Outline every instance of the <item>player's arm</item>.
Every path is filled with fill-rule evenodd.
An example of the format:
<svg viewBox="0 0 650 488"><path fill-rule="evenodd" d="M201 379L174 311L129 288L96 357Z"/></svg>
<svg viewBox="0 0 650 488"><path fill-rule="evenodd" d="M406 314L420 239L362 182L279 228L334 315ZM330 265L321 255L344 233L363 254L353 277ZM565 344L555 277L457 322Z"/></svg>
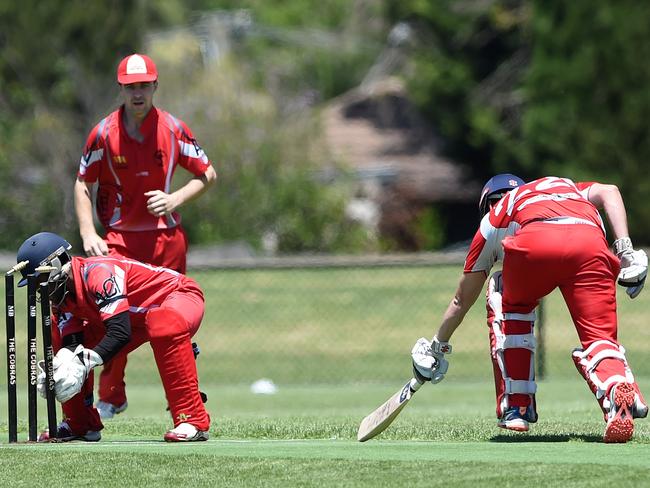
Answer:
<svg viewBox="0 0 650 488"><path fill-rule="evenodd" d="M115 315L104 321L106 328L106 334L94 348L84 348L84 333L80 332L68 335L63 338L63 346L56 355L53 362L56 399L63 403L69 400L79 393L90 372L94 368L103 364L120 351L130 341L131 333L129 315L126 311ZM44 383L46 374L42 373L38 379L39 383ZM45 391L43 386L39 390Z"/></svg>
<svg viewBox="0 0 650 488"><path fill-rule="evenodd" d="M159 217L169 214L182 205L197 198L217 181L217 173L207 156L194 137L190 129L184 122L177 120L177 127L180 131L179 140L178 164L195 176L172 194L168 194L160 190L155 190L144 193L148 197L147 210L153 215Z"/></svg>
<svg viewBox="0 0 650 488"><path fill-rule="evenodd" d="M647 274L648 258L644 250L634 250L628 231L627 216L623 199L617 186L606 184L594 183L589 189L588 198L596 207L604 209L615 237L613 245L614 251L621 261L621 269L618 276L618 283L626 288L626 292L631 298L635 298L642 291Z"/></svg>
<svg viewBox="0 0 650 488"><path fill-rule="evenodd" d="M465 316L480 294L487 276L485 271L463 273L456 292L443 316L442 322L431 343L425 338L420 338L414 346L411 352L413 364L413 373L418 382L430 381L436 383L442 380L448 369L448 362L445 358L445 354L451 353L452 348L448 341L461 323Z"/></svg>
<svg viewBox="0 0 650 488"><path fill-rule="evenodd" d="M600 209L604 210L613 232L615 239L620 239L629 236L626 211L623 199L617 185L594 183L589 189L588 198L590 202Z"/></svg>
<svg viewBox="0 0 650 488"><path fill-rule="evenodd" d="M93 219L92 189L93 184L87 182L82 180L78 177L75 181L74 188L74 204L79 228L80 236L82 240L84 253L89 256L108 255L108 247L106 243L97 233Z"/></svg>
<svg viewBox="0 0 650 488"><path fill-rule="evenodd" d="M456 329L462 322L466 314L478 298L482 291L486 278L486 273L483 271L464 273L460 279L458 287L443 316L440 327L435 335L440 342L448 342Z"/></svg>
<svg viewBox="0 0 650 488"><path fill-rule="evenodd" d="M106 319L104 322L106 329L106 334L93 349L102 358L103 362L106 362L115 356L131 339L131 328L129 312L125 311Z"/></svg>
<svg viewBox="0 0 650 488"><path fill-rule="evenodd" d="M153 215L158 217L169 214L184 204L197 198L216 182L217 178L217 174L213 166L209 165L203 174L195 176L183 186L171 194L167 194L161 190L156 190L145 192L145 196L149 197L147 203L147 210Z"/></svg>
<svg viewBox="0 0 650 488"><path fill-rule="evenodd" d="M92 350L98 354L104 363L111 359L130 341L131 335L131 327L129 313L125 311L111 317L104 321L104 325L106 329L106 334ZM66 335L62 339L62 346L74 352L79 346L84 344L84 332L82 331Z"/></svg>

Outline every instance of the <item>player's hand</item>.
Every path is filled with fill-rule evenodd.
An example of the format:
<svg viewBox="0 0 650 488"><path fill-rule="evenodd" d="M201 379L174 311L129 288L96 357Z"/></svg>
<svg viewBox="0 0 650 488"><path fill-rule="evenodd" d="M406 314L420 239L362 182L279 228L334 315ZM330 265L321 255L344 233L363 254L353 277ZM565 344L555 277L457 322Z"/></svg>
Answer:
<svg viewBox="0 0 650 488"><path fill-rule="evenodd" d="M451 353L452 347L448 342L441 342L435 336L431 343L425 338L420 338L415 344L411 352L413 364L413 371L416 379L422 383L428 381L435 383L442 381L448 369L448 362L445 358L445 354Z"/></svg>
<svg viewBox="0 0 650 488"><path fill-rule="evenodd" d="M178 206L177 198L172 194L168 194L160 190L153 190L144 193L145 196L149 197L147 201L147 209L149 213L157 217L160 217L172 213Z"/></svg>
<svg viewBox="0 0 650 488"><path fill-rule="evenodd" d="M39 374L37 376L37 390L40 395L44 398L46 398L47 386L47 373L45 369L45 364L44 360L40 360L37 364L39 370ZM60 357L64 357L67 353L64 351L59 357L55 356L52 361L53 374L55 373L61 364L61 360ZM70 351L67 348L66 351Z"/></svg>
<svg viewBox="0 0 650 488"><path fill-rule="evenodd" d="M83 249L86 256L104 256L108 255L108 246L105 240L104 240L97 233L90 235L82 237L83 245Z"/></svg>
<svg viewBox="0 0 650 488"><path fill-rule="evenodd" d="M621 262L621 269L618 276L618 281L619 285L626 287L626 293L632 298L637 297L643 288L647 274L648 262L648 258L644 250L634 250L630 238L625 238L617 239L614 243L614 249Z"/></svg>
<svg viewBox="0 0 650 488"><path fill-rule="evenodd" d="M97 353L91 349L86 349L82 345L78 345L74 351L67 348L63 348L58 352L53 361L54 371L55 393L57 399L62 403L66 402L79 393L91 369L104 363Z"/></svg>

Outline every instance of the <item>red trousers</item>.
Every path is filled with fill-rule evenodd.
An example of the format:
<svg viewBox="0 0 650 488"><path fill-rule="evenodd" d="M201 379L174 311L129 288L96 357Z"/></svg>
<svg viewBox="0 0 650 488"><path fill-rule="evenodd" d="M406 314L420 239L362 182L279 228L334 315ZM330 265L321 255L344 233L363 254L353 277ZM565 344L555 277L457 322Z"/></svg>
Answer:
<svg viewBox="0 0 650 488"><path fill-rule="evenodd" d="M158 266L166 267L185 274L186 270L186 256L188 245L186 234L180 225L174 228L161 230L129 232L108 231L105 237L111 255L118 255ZM98 391L100 400L118 406L124 404L127 400L124 378L127 361L127 355L123 354L115 357L103 366L100 374Z"/></svg>
<svg viewBox="0 0 650 488"><path fill-rule="evenodd" d="M204 302L201 290L194 285L188 283L185 288L180 289L170 295L160 307L147 312L145 328L133 327L131 341L117 356L124 357L144 343L149 342L152 349L175 426L186 421L201 430L209 430L210 418L202 402L199 390L197 370L190 338L198 331L204 312ZM93 378L92 371L81 392L63 405L64 415L74 433L84 433L88 430L100 430L103 426L93 405ZM92 347L97 344L104 334L103 327L88 326L84 334L84 347ZM60 337L56 342L60 346Z"/></svg>
<svg viewBox="0 0 650 488"><path fill-rule="evenodd" d="M594 341L604 339L617 342L616 291L616 278L620 269L619 259L610 252L602 231L595 227L584 224L565 224L533 223L520 230L516 235L504 239L503 284L503 311L511 313L529 313L536 307L540 299L559 287L570 313L583 348L587 348Z"/></svg>
<svg viewBox="0 0 650 488"><path fill-rule="evenodd" d="M512 236L504 239L503 284L503 294L502 305L504 314L515 313L525 314L533 311L540 299L559 287L567 306L584 351L596 341L608 341L617 350L616 280L620 267L618 258L610 252L602 231L597 227L584 224L556 224L539 222L527 225ZM504 350L504 358L509 376L516 380L528 380L530 373L530 351L515 348ZM613 357L607 357L598 363L594 372L603 382L614 376L626 377L626 363ZM503 326L505 334L519 334L521 322L505 320ZM530 396L521 394L512 394L509 405L526 406L530 401Z"/></svg>
<svg viewBox="0 0 650 488"><path fill-rule="evenodd" d="M186 257L188 246L186 234L180 225L174 228L148 231L122 232L111 230L107 232L105 238L111 255L118 255L154 265L166 267L185 274L186 270Z"/></svg>

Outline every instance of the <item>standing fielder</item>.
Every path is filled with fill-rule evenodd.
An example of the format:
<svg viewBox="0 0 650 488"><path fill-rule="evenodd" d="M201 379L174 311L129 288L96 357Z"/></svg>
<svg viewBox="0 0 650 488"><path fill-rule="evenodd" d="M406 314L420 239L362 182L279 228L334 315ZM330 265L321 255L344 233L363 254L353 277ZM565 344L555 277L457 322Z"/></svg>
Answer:
<svg viewBox="0 0 650 488"><path fill-rule="evenodd" d="M176 209L183 204L199 196L216 181L217 175L208 158L196 141L187 125L167 112L153 106L153 97L158 85L156 65L147 55L133 54L121 60L117 70L117 79L123 104L94 127L88 137L74 187L75 207L84 251L87 256L119 255L185 273L186 267L187 239ZM127 355L119 354L104 366L100 376L98 409L102 418L107 419L127 409L127 400L124 379ZM177 166L181 166L194 176L183 186L172 193L171 182ZM98 219L106 231L104 238L99 236L94 226L92 193L97 185L96 208Z"/></svg>
<svg viewBox="0 0 650 488"><path fill-rule="evenodd" d="M649 260L643 250L634 250L628 232L624 203L616 186L597 183L575 183L568 178L546 177L527 183L512 174L500 174L489 180L482 191L479 207L484 216L471 244L457 291L443 316L441 324L431 343L423 337L417 341L412 351L414 371L421 381L440 382L449 368L444 354L451 352L450 338L478 297L493 265L498 259L503 261L502 271L493 274L488 283L487 304L491 354L495 378L498 426L515 431L528 431L530 422L537 422L534 367L535 338L533 332L535 309L540 299L559 287L572 318L581 344L572 354L573 361L601 406L606 423L603 442L626 442L633 436L634 418L646 417L648 409L627 362L624 348L617 342L616 281L624 287L631 298L635 298L643 288ZM614 234L614 255L609 250L598 208L604 208Z"/></svg>
<svg viewBox="0 0 650 488"><path fill-rule="evenodd" d="M54 436L62 441L81 440L100 441L103 426L97 410L93 405L93 370L120 353L127 354L146 342L150 343L175 426L164 434L164 440L169 442L200 441L208 439L210 419L201 399L191 338L198 330L204 313L203 293L195 281L175 271L120 257L70 257L70 244L60 236L47 232L42 232L27 239L21 246L17 255L18 262L27 261L27 266L22 271L23 279L18 286L25 286L27 276L40 266L53 267L51 274L36 274L48 283L48 298L57 317L58 333L53 333L53 342L56 352L53 363L56 398L61 402L65 418L55 433L43 433L41 440ZM41 370L37 383L38 391L45 396L46 373Z"/></svg>

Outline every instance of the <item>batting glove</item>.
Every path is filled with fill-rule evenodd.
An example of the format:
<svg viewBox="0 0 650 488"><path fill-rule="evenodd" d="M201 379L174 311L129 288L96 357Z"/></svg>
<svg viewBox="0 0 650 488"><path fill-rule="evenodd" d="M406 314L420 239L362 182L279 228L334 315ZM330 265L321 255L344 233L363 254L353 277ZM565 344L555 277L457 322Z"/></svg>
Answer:
<svg viewBox="0 0 650 488"><path fill-rule="evenodd" d="M647 254L642 250L634 250L629 236L615 241L613 246L616 254L619 258L621 263L621 269L618 276L618 284L622 286L626 287L626 293L632 298L637 297L643 288L647 274L648 260Z"/></svg>
<svg viewBox="0 0 650 488"><path fill-rule="evenodd" d="M411 352L413 365L413 372L416 379L421 383L428 381L435 383L442 381L448 369L448 362L443 355L451 353L452 347L448 342L439 342L436 336L433 341L429 342L426 338L420 338L415 344Z"/></svg>
<svg viewBox="0 0 650 488"><path fill-rule="evenodd" d="M101 356L91 349L86 349L82 345L78 345L74 351L67 348L62 348L53 359L59 361L54 371L55 391L56 398L63 404L79 393L90 371L97 366L103 364Z"/></svg>

